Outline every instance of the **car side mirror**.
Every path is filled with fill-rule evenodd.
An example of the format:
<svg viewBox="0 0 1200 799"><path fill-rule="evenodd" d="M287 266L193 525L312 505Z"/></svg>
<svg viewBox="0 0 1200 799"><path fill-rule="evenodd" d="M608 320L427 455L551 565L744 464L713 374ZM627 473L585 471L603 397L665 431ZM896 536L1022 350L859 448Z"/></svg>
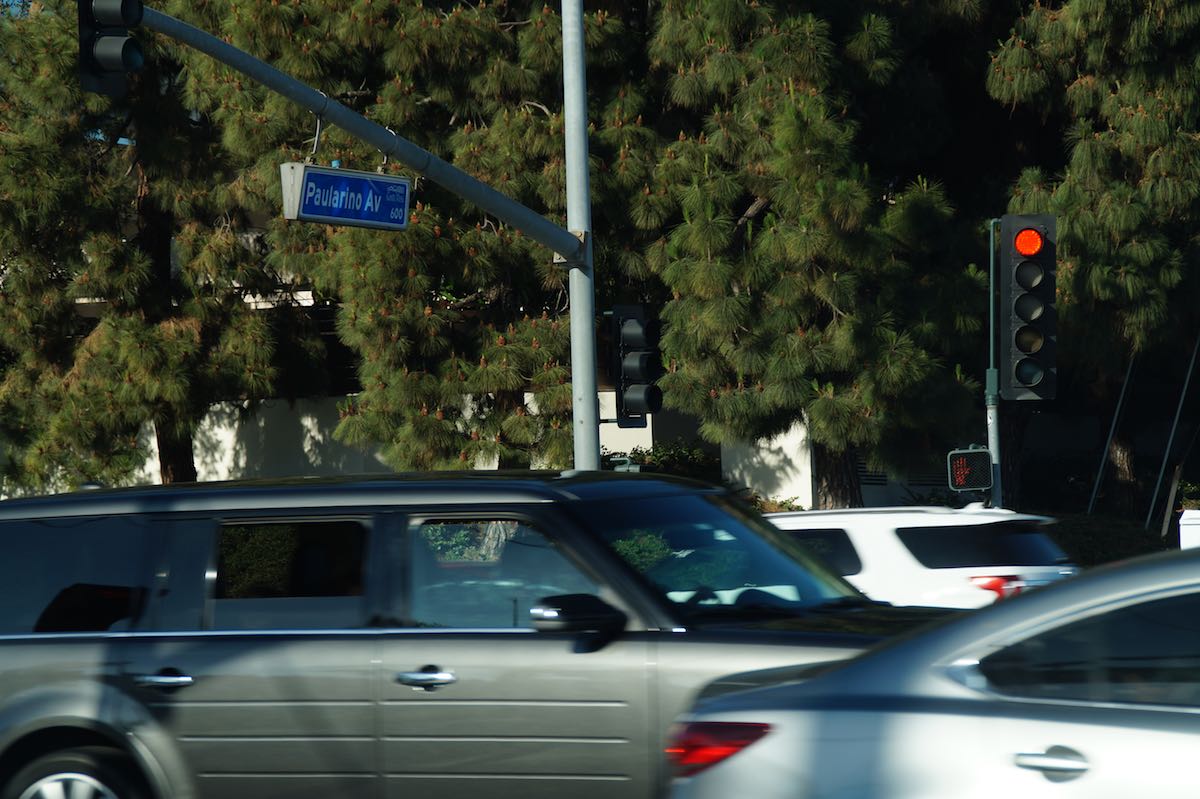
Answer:
<svg viewBox="0 0 1200 799"><path fill-rule="evenodd" d="M594 632L615 634L624 629L628 619L624 612L592 594L567 594L542 598L529 610L534 629L543 632Z"/></svg>

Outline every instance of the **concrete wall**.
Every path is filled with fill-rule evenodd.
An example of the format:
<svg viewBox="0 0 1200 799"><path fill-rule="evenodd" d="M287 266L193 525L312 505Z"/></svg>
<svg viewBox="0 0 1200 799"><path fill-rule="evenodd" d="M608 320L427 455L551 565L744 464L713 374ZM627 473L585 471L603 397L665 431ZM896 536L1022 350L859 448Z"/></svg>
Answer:
<svg viewBox="0 0 1200 799"><path fill-rule="evenodd" d="M376 455L335 441L332 434L338 422L337 398L289 402L282 400L264 402L254 415L245 414L240 403L224 403L213 407L195 436L195 456L199 481L211 481L248 478L383 473L393 471ZM725 441L719 446L723 478L735 487L748 488L764 498L792 501L804 508L814 508L814 487L811 450L804 427L798 424L782 435L758 442ZM676 413L665 411L650 416L643 427L620 427L614 422L600 423L601 453L625 453L637 448L650 449L655 443L696 442L696 421ZM864 502L869 506L905 504L909 487L862 470ZM155 443L151 430L145 431L143 441L151 455L135 482L160 483ZM599 394L600 420L615 418L614 392L602 390ZM928 485L943 485L944 476L933 475ZM495 468L494 464L477 464L477 468ZM926 485L918 480L913 487Z"/></svg>
<svg viewBox="0 0 1200 799"><path fill-rule="evenodd" d="M310 476L375 473L392 471L378 456L341 443L332 436L338 422L337 397L289 403L283 400L267 401L252 415L245 414L240 403L224 403L214 406L197 431L194 448L198 479L202 481L263 477ZM650 448L654 443L655 421L652 417L644 428L620 428L614 423L600 424L600 443L602 451L627 452L635 448ZM143 433L143 442L151 454L136 482L160 483L155 441L151 430ZM616 415L613 391L599 393L601 419L611 419Z"/></svg>
<svg viewBox="0 0 1200 799"><path fill-rule="evenodd" d="M754 442L727 441L721 443L721 458L723 477L734 486L749 488L762 497L778 500L792 500L804 508L812 508L814 495L811 451L806 430L803 425L797 424L784 433L773 438Z"/></svg>
<svg viewBox="0 0 1200 799"><path fill-rule="evenodd" d="M268 401L262 404L254 415L246 415L238 403L222 403L213 407L197 431L194 441L194 453L199 481L210 481L244 478L378 473L392 470L377 456L343 444L334 439L332 434L338 422L337 397L315 400L303 400L292 403L282 400ZM141 476L143 482L160 483L156 449L152 435L148 431L145 437L151 455Z"/></svg>

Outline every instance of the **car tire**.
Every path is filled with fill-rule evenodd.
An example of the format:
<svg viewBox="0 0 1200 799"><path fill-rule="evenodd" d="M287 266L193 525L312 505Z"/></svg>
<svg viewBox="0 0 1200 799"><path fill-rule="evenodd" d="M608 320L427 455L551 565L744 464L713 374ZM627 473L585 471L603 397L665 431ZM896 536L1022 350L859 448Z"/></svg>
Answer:
<svg viewBox="0 0 1200 799"><path fill-rule="evenodd" d="M114 750L101 747L89 747L55 752L39 758L17 772L0 793L0 799L50 799L54 797L86 796L90 799L148 799L148 793L143 787L129 758Z"/></svg>

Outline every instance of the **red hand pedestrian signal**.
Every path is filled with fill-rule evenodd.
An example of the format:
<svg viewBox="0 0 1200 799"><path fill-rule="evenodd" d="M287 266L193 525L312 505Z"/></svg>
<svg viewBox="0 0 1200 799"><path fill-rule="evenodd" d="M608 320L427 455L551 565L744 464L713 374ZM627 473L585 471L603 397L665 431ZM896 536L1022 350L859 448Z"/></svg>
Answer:
<svg viewBox="0 0 1200 799"><path fill-rule="evenodd" d="M947 459L949 487L957 491L972 491L989 489L992 485L992 466L990 453L987 449L973 448L952 451L948 454Z"/></svg>

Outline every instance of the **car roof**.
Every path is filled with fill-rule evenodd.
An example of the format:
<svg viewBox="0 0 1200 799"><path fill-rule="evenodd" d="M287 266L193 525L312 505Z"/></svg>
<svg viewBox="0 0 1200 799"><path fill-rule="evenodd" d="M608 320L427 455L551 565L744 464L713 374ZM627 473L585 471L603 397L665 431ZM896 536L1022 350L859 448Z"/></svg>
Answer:
<svg viewBox="0 0 1200 799"><path fill-rule="evenodd" d="M698 481L661 474L590 471L523 471L402 472L382 475L264 479L89 489L65 493L0 500L0 520L114 514L249 510L266 507L325 508L397 505L419 502L428 505L462 506L471 504L505 502L539 503L626 499L654 496L705 493L724 493L722 489Z"/></svg>
<svg viewBox="0 0 1200 799"><path fill-rule="evenodd" d="M959 525L1011 521L1027 521L1042 524L1053 522L1054 518L1042 515L1018 512L1010 509L984 507L980 504L974 504L961 508L938 506L892 506L773 512L765 515L773 521L788 520L809 522L823 526L835 526L839 523L848 523L856 521L882 524L887 521L890 526L926 526Z"/></svg>

